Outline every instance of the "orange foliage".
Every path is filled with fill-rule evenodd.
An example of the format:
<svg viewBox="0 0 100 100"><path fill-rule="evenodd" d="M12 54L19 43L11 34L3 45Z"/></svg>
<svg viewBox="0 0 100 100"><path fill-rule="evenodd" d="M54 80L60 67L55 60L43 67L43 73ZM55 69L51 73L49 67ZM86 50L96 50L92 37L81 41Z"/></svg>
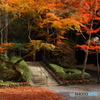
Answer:
<svg viewBox="0 0 100 100"><path fill-rule="evenodd" d="M77 35L81 35L81 33L74 33Z"/></svg>
<svg viewBox="0 0 100 100"><path fill-rule="evenodd" d="M17 3L18 0L2 0L4 4L5 3L12 4L14 3ZM20 1L21 0L19 0L19 1Z"/></svg>
<svg viewBox="0 0 100 100"><path fill-rule="evenodd" d="M88 46L84 44L85 45L76 45L77 48L81 48L79 49L86 51L84 52L88 52L89 46Z"/></svg>
<svg viewBox="0 0 100 100"><path fill-rule="evenodd" d="M9 46L13 46L15 44L13 43L3 43L3 45L8 47Z"/></svg>
<svg viewBox="0 0 100 100"><path fill-rule="evenodd" d="M6 48L0 47L0 52L6 52L5 49Z"/></svg>
<svg viewBox="0 0 100 100"><path fill-rule="evenodd" d="M63 36L59 35L58 34L56 39L67 39Z"/></svg>
<svg viewBox="0 0 100 100"><path fill-rule="evenodd" d="M100 20L100 17L95 17L95 20Z"/></svg>
<svg viewBox="0 0 100 100"><path fill-rule="evenodd" d="M2 3L0 5L3 7L0 7L5 9L6 7L7 6L7 8L8 12L17 13L17 14L20 13L20 14L30 12L31 10L31 14L35 14L35 10L39 11L38 12L38 13L42 12L47 9L48 9L48 8L53 10L58 8L62 7L62 3L61 2L55 3L60 0L0 0ZM6 3L7 5L5 5Z"/></svg>
<svg viewBox="0 0 100 100"><path fill-rule="evenodd" d="M94 29L90 30L90 28L87 32L87 34L89 34L96 33L100 31L100 26L98 29L92 30Z"/></svg>
<svg viewBox="0 0 100 100"><path fill-rule="evenodd" d="M1 53L6 52L8 52L6 50L10 47L14 45L14 43L1 43L0 52L3 52Z"/></svg>
<svg viewBox="0 0 100 100"><path fill-rule="evenodd" d="M98 10L97 15L100 16L100 11L99 12Z"/></svg>
<svg viewBox="0 0 100 100"><path fill-rule="evenodd" d="M75 14L71 15L72 18L75 19L85 25L87 26L85 28L84 26L85 33L87 30L87 34L97 33L99 30L100 29L93 30L93 29L91 30L87 29L91 27L89 26L94 26L90 24L94 24L94 20L100 20L100 15L99 17L100 13L99 9L100 7L100 0L80 0L82 1L78 0L76 1L79 3L80 1L80 5L76 7L78 8L75 8L76 10ZM73 0L75 1L77 0L75 0Z"/></svg>
<svg viewBox="0 0 100 100"><path fill-rule="evenodd" d="M57 40L56 45L60 44L64 44L61 40Z"/></svg>
<svg viewBox="0 0 100 100"><path fill-rule="evenodd" d="M66 100L62 98L61 97L60 95L55 93L51 90L49 90L44 88L36 87L28 86L26 87L18 87L10 88L0 89L0 100Z"/></svg>
<svg viewBox="0 0 100 100"><path fill-rule="evenodd" d="M89 46L85 44L83 45L76 45L76 47L82 49L80 50L84 50L86 52L93 53L100 52L100 46L91 46L93 45Z"/></svg>

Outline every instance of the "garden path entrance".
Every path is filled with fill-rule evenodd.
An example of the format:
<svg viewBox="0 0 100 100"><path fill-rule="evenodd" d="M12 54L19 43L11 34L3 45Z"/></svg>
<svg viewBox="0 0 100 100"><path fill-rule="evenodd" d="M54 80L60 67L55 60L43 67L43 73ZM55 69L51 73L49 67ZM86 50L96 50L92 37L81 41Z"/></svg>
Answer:
<svg viewBox="0 0 100 100"><path fill-rule="evenodd" d="M59 86L59 85L56 81L45 68L41 63L42 62L27 62L27 63L29 66L29 68L32 74L32 78L30 82L31 85L42 87L47 89L54 90L54 92L59 94L66 100L100 100L100 84L84 85L77 85L63 86ZM75 96L77 95L72 96L71 94L73 91L74 95L76 93L84 93L82 94L87 93L95 93L99 94L95 96L94 94L94 96L90 95L92 96L83 95Z"/></svg>
<svg viewBox="0 0 100 100"><path fill-rule="evenodd" d="M41 62L27 62L28 65L32 75L30 82L31 85L42 87L47 86L58 86L59 84L51 75L45 68Z"/></svg>

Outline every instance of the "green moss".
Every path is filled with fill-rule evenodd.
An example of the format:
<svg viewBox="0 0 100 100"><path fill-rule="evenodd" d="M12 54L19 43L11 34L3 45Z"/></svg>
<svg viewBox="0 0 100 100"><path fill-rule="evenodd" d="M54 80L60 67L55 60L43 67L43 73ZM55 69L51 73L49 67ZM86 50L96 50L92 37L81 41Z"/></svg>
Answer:
<svg viewBox="0 0 100 100"><path fill-rule="evenodd" d="M51 67L55 73L59 75L61 78L65 79L67 74L65 72L63 68L58 65L54 64L49 64L50 67L51 65Z"/></svg>
<svg viewBox="0 0 100 100"><path fill-rule="evenodd" d="M82 78L82 73L73 73L69 75L67 75L66 79L69 80L78 80L82 79L81 76ZM84 74L84 78L87 79L91 78L90 77L90 75L89 74L85 72Z"/></svg>
<svg viewBox="0 0 100 100"><path fill-rule="evenodd" d="M68 68L64 70L66 71L65 72L69 75L67 75L66 79L71 80L76 80L81 79L82 75L82 71L78 69L74 69ZM90 74L89 74L85 72L84 74L84 78L87 79L89 79L91 77Z"/></svg>
<svg viewBox="0 0 100 100"><path fill-rule="evenodd" d="M23 78L27 81L29 81L31 77L31 74L27 64L23 59L19 64L17 68L17 69L21 74ZM18 57L14 56L16 57L11 57L11 61L15 63L16 61L20 59L20 57Z"/></svg>
<svg viewBox="0 0 100 100"><path fill-rule="evenodd" d="M65 68L65 72L68 73L68 72L75 73L80 73L82 71L74 68L74 69L69 68Z"/></svg>
<svg viewBox="0 0 100 100"><path fill-rule="evenodd" d="M12 78L15 74L15 72L13 68L10 64L3 62L0 61L0 80L7 81ZM24 81L29 81L31 77L31 74L29 69L28 66L24 60L22 61L21 61L17 67L17 69L21 74L21 75L22 78L20 78L26 80ZM14 63L21 58L19 57L11 57L9 61L10 61ZM7 60L8 60L8 59L7 58ZM17 81L17 80L16 79L16 81Z"/></svg>
<svg viewBox="0 0 100 100"><path fill-rule="evenodd" d="M52 70L59 76L64 79L71 80L79 80L83 78L81 78L82 76L82 71L78 69L73 68L75 69L71 68L64 68L58 65L48 61L45 59L44 62L48 67ZM85 72L84 74L84 78L87 79L89 79L91 77L90 74L89 74Z"/></svg>
<svg viewBox="0 0 100 100"><path fill-rule="evenodd" d="M11 65L10 65L7 63L0 61L0 80L6 81L7 80L13 76L14 74L14 69L13 71ZM9 58L8 57L4 55L0 55L3 59L9 60Z"/></svg>
<svg viewBox="0 0 100 100"><path fill-rule="evenodd" d="M0 83L4 82L2 81L4 80L0 80Z"/></svg>

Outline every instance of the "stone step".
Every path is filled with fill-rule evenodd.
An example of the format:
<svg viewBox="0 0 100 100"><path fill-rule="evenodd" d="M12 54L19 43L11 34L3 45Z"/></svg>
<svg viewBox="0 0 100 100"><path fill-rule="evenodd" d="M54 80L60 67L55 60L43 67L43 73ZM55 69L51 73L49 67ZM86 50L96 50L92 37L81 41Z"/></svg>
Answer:
<svg viewBox="0 0 100 100"><path fill-rule="evenodd" d="M60 85L58 83L51 75L44 67L40 62L27 62L27 63L29 66L29 68L32 74L31 83L31 85L33 81L34 86L41 86L39 87L46 86L55 86Z"/></svg>

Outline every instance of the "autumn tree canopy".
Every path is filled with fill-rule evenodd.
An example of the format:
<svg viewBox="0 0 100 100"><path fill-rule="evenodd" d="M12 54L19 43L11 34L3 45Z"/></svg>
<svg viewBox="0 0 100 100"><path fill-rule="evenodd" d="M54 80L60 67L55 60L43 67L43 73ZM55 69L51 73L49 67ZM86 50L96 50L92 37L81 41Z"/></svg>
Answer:
<svg viewBox="0 0 100 100"><path fill-rule="evenodd" d="M22 33L23 36L27 36L28 40L27 42L29 42L29 40L40 39L44 40L46 42L51 43L57 45L65 43L61 40L68 40L68 38L64 36L69 30L76 30L76 35L82 35L85 41L86 40L87 42L88 38L83 34L87 34L90 40L92 38L90 34L99 32L100 30L100 28L98 27L94 27L94 25L97 25L99 20L100 20L99 8L100 4L99 0L71 0L73 1L67 0L25 0L0 0L0 2L1 16L7 14L8 14L8 24L1 29L1 31L5 29L4 27L8 26L9 30L8 34L11 34L7 36L10 37L9 41L13 42L17 41L17 39L15 40L14 41L13 36L18 37L16 36L20 37ZM19 21L22 24L18 24ZM98 47L95 48L99 48L99 45ZM12 34L12 39L11 37Z"/></svg>
<svg viewBox="0 0 100 100"><path fill-rule="evenodd" d="M100 51L100 47L99 42L100 42L99 40L96 41L92 39L95 39L95 37L99 37L95 34L99 33L97 34L99 35L100 29L99 23L100 19L100 14L99 16L100 9L99 11L100 4L100 0L82 0L79 7L78 6L77 11L73 16L72 14L72 18L76 19L77 20L83 24L84 25L79 32L80 33L76 33L76 35L83 35L84 41L85 39L85 44L83 45L77 45L77 47L79 47L85 51L86 52L93 53L95 53L94 50L98 50L98 52ZM86 35L84 34L87 34L87 37L85 37ZM76 16L79 15L81 16ZM98 43L96 43L97 41ZM93 52L92 51L93 49Z"/></svg>

